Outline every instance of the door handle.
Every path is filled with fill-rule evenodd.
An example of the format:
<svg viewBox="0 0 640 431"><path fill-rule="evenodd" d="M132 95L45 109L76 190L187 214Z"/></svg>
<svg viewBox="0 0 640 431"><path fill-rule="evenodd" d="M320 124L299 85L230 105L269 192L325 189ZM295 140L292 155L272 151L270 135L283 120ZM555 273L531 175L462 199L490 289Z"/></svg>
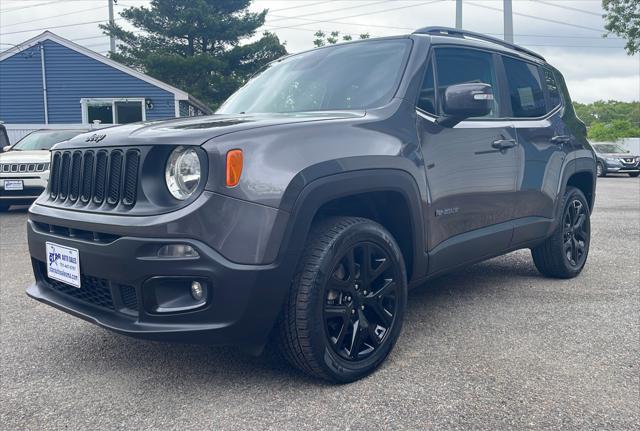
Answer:
<svg viewBox="0 0 640 431"><path fill-rule="evenodd" d="M569 143L571 140L571 136L567 135L559 135L552 138L550 139L551 143L558 145L563 145L561 144Z"/></svg>
<svg viewBox="0 0 640 431"><path fill-rule="evenodd" d="M504 150L510 148L512 148L516 146L516 140L512 139L500 139L502 140L497 140L492 143L492 147L497 149Z"/></svg>

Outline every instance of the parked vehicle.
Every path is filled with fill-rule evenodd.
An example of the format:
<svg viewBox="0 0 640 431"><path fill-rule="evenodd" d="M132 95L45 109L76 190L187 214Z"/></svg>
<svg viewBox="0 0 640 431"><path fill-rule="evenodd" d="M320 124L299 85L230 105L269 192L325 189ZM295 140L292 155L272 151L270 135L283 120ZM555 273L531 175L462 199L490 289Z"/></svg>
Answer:
<svg viewBox="0 0 640 431"><path fill-rule="evenodd" d="M610 173L626 173L632 177L638 177L640 174L640 156L633 154L619 145L614 143L597 143L592 145L595 151L597 159L597 176L603 177Z"/></svg>
<svg viewBox="0 0 640 431"><path fill-rule="evenodd" d="M146 339L239 345L258 354L273 332L288 361L308 374L338 382L352 381L367 375L383 362L398 339L406 312L407 290L446 272L521 248L531 248L535 266L548 277L577 277L586 262L590 240L590 216L595 196L595 156L585 136L586 128L575 115L562 75L539 55L518 46L478 34L443 28L424 28L411 35L345 43L285 57L272 63L230 98L214 116L117 127L72 139L53 151L51 186L29 210L28 235L36 282L27 289L31 297L116 332Z"/></svg>
<svg viewBox="0 0 640 431"><path fill-rule="evenodd" d="M29 133L13 146L3 147L4 151L0 155L0 211L7 211L11 205L20 205L29 204L39 196L45 189L49 176L50 149L58 143L69 139L87 130L40 130Z"/></svg>

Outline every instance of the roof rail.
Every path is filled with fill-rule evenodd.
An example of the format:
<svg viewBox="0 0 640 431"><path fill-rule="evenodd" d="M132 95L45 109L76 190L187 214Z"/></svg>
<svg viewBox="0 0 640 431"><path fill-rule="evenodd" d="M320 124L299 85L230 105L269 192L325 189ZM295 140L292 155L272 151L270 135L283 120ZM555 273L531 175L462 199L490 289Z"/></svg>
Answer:
<svg viewBox="0 0 640 431"><path fill-rule="evenodd" d="M493 43L522 52L546 62L544 57L530 50L520 46L497 38L474 32L458 29L443 27L432 26L419 29L413 32L413 34L444 35L461 37L468 36L477 39Z"/></svg>

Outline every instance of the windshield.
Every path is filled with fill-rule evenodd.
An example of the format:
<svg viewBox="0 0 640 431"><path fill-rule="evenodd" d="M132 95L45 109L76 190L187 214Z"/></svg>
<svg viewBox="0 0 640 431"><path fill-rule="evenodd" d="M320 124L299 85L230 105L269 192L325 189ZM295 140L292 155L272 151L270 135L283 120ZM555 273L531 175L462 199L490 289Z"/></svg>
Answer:
<svg viewBox="0 0 640 431"><path fill-rule="evenodd" d="M411 41L407 39L392 39L340 45L319 49L288 57L270 64L227 100L217 112L221 114L254 113L279 113L311 111L368 109L381 106L390 101L398 86L411 45Z"/></svg>
<svg viewBox="0 0 640 431"><path fill-rule="evenodd" d="M596 144L594 146L597 152L602 153L627 153L629 152L625 149L617 145L613 144Z"/></svg>
<svg viewBox="0 0 640 431"><path fill-rule="evenodd" d="M35 131L24 137L13 146L11 150L25 151L32 150L49 150L54 145L60 142L68 140L84 132L83 130L62 130L54 131L50 130L48 131Z"/></svg>

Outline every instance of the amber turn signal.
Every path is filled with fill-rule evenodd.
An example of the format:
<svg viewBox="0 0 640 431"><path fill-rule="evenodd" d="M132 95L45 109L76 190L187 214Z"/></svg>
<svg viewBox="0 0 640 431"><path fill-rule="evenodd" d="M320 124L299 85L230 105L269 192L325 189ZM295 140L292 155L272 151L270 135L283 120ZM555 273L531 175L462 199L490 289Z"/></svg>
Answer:
<svg viewBox="0 0 640 431"><path fill-rule="evenodd" d="M226 186L231 187L236 186L239 182L242 171L243 165L243 155L242 150L237 149L228 151L227 155L226 168Z"/></svg>

